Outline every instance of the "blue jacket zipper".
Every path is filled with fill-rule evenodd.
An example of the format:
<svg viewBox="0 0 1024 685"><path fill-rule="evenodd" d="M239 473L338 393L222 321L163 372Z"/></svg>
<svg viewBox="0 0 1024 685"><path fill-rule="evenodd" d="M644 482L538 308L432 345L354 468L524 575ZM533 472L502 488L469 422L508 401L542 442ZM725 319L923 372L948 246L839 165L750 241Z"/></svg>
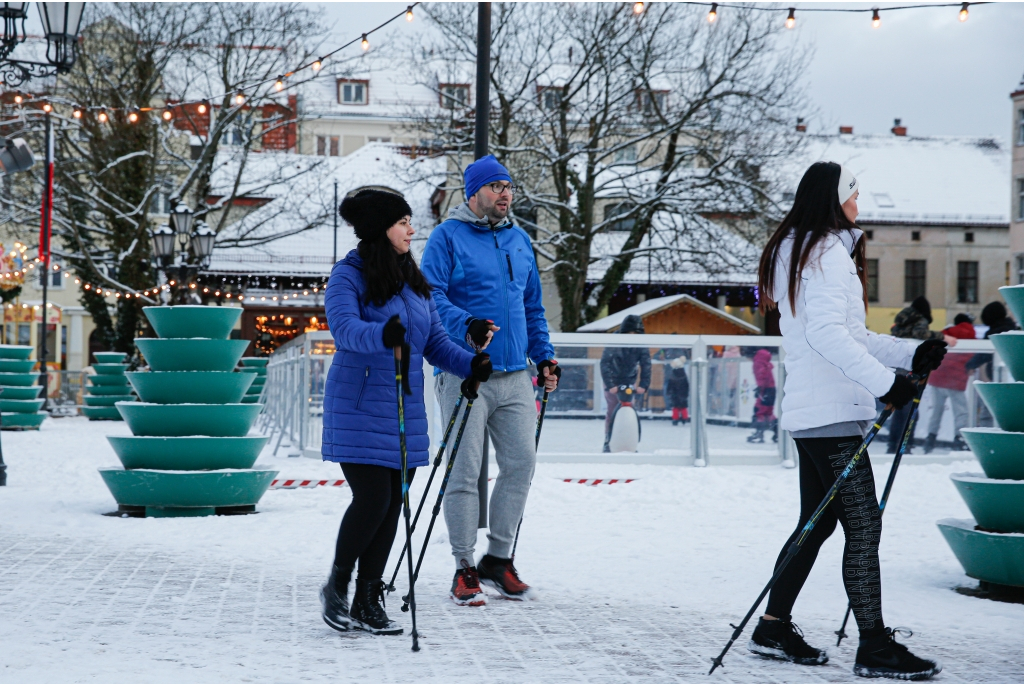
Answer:
<svg viewBox="0 0 1024 685"><path fill-rule="evenodd" d="M366 365L364 374L364 378L361 384L356 404L356 409L361 409L361 403L365 389L365 386L367 382L370 369L370 367Z"/></svg>
<svg viewBox="0 0 1024 685"><path fill-rule="evenodd" d="M504 311L504 323L507 327L509 321L508 300L508 287L510 283L511 275L511 263L509 258L508 264L509 274L508 279L504 279L503 295ZM501 271L500 264L500 248L497 239L496 229L492 228L491 230L496 250L496 257L498 264L498 270ZM509 332L504 337L505 342L504 359L509 361ZM507 370L502 367L501 371Z"/></svg>

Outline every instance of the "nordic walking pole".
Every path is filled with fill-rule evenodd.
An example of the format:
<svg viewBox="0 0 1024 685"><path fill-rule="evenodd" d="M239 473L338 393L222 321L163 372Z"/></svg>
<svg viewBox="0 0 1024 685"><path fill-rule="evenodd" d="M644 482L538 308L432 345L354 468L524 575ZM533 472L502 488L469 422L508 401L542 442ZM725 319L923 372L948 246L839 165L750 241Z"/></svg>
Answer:
<svg viewBox="0 0 1024 685"><path fill-rule="evenodd" d="M839 489L866 453L867 448L893 412L894 408L891 404L886 406L865 437L847 465L837 478L835 482L803 528L799 536L790 546L768 583L761 592L738 626L733 625L734 631L719 656L713 659L708 675L712 674L716 668L722 665L723 658L738 638L760 604L800 549L828 506L835 497ZM919 380L917 376L910 375L911 380Z"/></svg>
<svg viewBox="0 0 1024 685"><path fill-rule="evenodd" d="M545 387L541 402L541 406L538 418L535 436L535 451L539 445L539 442L549 396L549 392ZM510 558L514 559L520 533L523 518L522 516L518 525Z"/></svg>
<svg viewBox="0 0 1024 685"><path fill-rule="evenodd" d="M460 394L445 431L434 461L433 466L415 515L412 522L412 532L415 532L417 524L428 494L433 479L442 461L442 457L454 426L464 397ZM405 555L409 548L408 543L404 546L397 563L391 580L386 589L389 594L396 591L395 582Z"/></svg>
<svg viewBox="0 0 1024 685"><path fill-rule="evenodd" d="M441 510L442 503L466 425L479 389L479 382L475 382L474 394L470 396L458 431L452 449L433 509L431 517L413 575L414 580L417 579L435 522ZM402 612L409 611L410 602L407 594L403 599ZM458 405L451 421L453 422L458 409Z"/></svg>
<svg viewBox="0 0 1024 685"><path fill-rule="evenodd" d="M405 431L404 410L404 396L402 364L403 345L398 345L393 348L395 366L396 388L398 403L399 439L401 463L401 473L403 505L406 533L406 544L411 550L411 532L408 473L408 460ZM418 637L416 621L412 557L411 553L408 557L409 580L410 578L409 599L411 608L412 630L412 651L419 651Z"/></svg>
<svg viewBox="0 0 1024 685"><path fill-rule="evenodd" d="M921 389L919 393L913 400L913 409L908 419L893 461L882 496L879 502L880 515L884 513L885 507L894 482L895 476L901 462L902 457L907 449L913 437L922 393L928 379L927 372L918 382ZM838 647L843 639L848 636L845 631L852 610L852 606L849 602L840 629L834 632L838 636L836 646Z"/></svg>

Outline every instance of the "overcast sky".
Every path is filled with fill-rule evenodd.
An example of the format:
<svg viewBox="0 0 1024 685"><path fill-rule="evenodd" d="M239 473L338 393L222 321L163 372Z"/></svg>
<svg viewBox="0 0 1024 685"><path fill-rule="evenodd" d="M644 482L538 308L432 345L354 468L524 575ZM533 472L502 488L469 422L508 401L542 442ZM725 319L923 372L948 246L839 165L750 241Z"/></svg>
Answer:
<svg viewBox="0 0 1024 685"><path fill-rule="evenodd" d="M801 13L801 8L825 7L864 8L892 6L899 3L797 3L797 25L786 38L813 46L815 55L805 79L809 94L820 114L811 124L812 130L835 132L840 124L854 126L855 133L887 133L896 117L901 118L911 134L993 136L1007 140L1013 123L1009 95L1024 78L1024 3L995 3L971 7L968 22L958 22L958 7L928 8L881 13L882 27L872 30L869 14ZM321 2L328 20L334 27L336 44L346 41L403 10L409 3ZM409 32L426 30L424 21L399 22L389 27L398 39ZM779 16L780 24L786 18L783 11Z"/></svg>

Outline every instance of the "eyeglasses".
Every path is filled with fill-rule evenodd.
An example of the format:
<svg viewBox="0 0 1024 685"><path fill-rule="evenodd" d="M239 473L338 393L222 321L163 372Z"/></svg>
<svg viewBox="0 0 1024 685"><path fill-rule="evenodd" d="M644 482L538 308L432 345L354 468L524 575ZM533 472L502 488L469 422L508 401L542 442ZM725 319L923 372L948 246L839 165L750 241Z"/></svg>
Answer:
<svg viewBox="0 0 1024 685"><path fill-rule="evenodd" d="M507 190L513 198L519 190L517 186L509 183L494 182L485 185L496 195L500 195Z"/></svg>

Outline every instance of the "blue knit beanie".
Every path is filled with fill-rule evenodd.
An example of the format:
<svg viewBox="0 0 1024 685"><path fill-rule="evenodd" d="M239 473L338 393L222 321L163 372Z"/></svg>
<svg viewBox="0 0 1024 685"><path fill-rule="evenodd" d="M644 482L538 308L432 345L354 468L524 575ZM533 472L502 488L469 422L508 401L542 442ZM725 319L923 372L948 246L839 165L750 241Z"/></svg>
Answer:
<svg viewBox="0 0 1024 685"><path fill-rule="evenodd" d="M467 200L477 193L483 185L497 181L503 181L512 182L509 172L493 155L487 155L474 162L467 167L464 174L465 188L465 196Z"/></svg>

